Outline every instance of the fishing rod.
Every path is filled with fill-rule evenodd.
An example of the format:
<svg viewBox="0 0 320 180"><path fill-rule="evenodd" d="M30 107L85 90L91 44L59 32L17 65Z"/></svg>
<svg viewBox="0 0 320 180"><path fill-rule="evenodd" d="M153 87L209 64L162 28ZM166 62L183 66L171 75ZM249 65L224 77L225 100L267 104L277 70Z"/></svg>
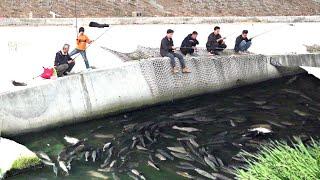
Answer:
<svg viewBox="0 0 320 180"><path fill-rule="evenodd" d="M75 21L76 31L76 36L78 36L78 24L77 11L77 5L76 0L73 2L75 2L74 7L75 5L75 15L76 23Z"/></svg>
<svg viewBox="0 0 320 180"><path fill-rule="evenodd" d="M89 27L101 28L110 27L110 25L108 24L102 24L95 22L90 22L89 25ZM111 29L109 28L107 29L100 35L95 39L94 38L93 42L88 45L85 49L86 50L95 42L99 39L106 33ZM75 58L72 59L74 60L81 55L80 53L76 55Z"/></svg>
<svg viewBox="0 0 320 180"><path fill-rule="evenodd" d="M294 26L294 24L290 23L292 24L285 24L280 26L276 28L270 29L261 33L254 36L250 38L251 40L258 37L271 32L279 29L284 27L288 25L290 26Z"/></svg>

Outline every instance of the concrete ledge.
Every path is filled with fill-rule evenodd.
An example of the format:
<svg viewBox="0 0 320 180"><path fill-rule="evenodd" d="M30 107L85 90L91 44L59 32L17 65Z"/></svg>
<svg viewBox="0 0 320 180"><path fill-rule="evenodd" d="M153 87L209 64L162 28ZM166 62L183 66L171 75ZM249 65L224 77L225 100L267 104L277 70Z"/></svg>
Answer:
<svg viewBox="0 0 320 180"><path fill-rule="evenodd" d="M277 56L272 56L271 59L271 63L276 66L295 67L303 66L316 67L320 67L320 54L306 54L302 55L295 55Z"/></svg>
<svg viewBox="0 0 320 180"><path fill-rule="evenodd" d="M243 17L228 16L224 17L124 17L102 18L78 18L78 25L81 26L88 25L90 21L95 21L103 23L107 23L113 25L121 25L140 24L138 25L147 24L209 24L230 23L251 22L274 23L289 23L312 22L320 22L320 16L265 16ZM34 18L30 19L26 18L2 18L0 21L0 26L70 26L75 25L75 18Z"/></svg>
<svg viewBox="0 0 320 180"><path fill-rule="evenodd" d="M113 113L121 112L142 107L211 92L221 91L222 90L259 82L288 75L297 74L305 71L297 67L282 69L278 69L270 64L270 57L261 55L248 55L246 56L196 57L190 57L186 58L187 65L193 72L189 74L184 74L180 73L175 75L171 73L170 63L168 58L154 58L129 62L124 66L112 69L103 69L61 78L55 81L50 81L46 84L41 85L34 87L28 87L22 90L6 93L0 95L0 122L2 122L1 130L4 135L9 136L51 128L68 124L76 123L92 119ZM308 55L276 56L279 58L308 58Z"/></svg>

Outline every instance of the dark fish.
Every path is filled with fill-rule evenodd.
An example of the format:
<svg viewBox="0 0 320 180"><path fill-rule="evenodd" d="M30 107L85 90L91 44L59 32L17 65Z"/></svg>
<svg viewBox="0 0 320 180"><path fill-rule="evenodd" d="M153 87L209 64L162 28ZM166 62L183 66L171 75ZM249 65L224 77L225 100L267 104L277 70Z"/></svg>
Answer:
<svg viewBox="0 0 320 180"><path fill-rule="evenodd" d="M220 180L232 180L232 179L225 176L221 174L217 173L211 173L213 176Z"/></svg>
<svg viewBox="0 0 320 180"><path fill-rule="evenodd" d="M291 84L297 80L298 76L295 76L291 78L286 82L286 85L290 85Z"/></svg>
<svg viewBox="0 0 320 180"><path fill-rule="evenodd" d="M276 122L271 120L267 120L267 122L275 126L282 128L286 128L287 127Z"/></svg>
<svg viewBox="0 0 320 180"><path fill-rule="evenodd" d="M145 136L152 144L154 142L152 138L151 139L151 135L149 131L145 131Z"/></svg>
<svg viewBox="0 0 320 180"><path fill-rule="evenodd" d="M161 149L157 149L157 152L161 154L167 158L167 159L174 160L174 157L168 154L168 153Z"/></svg>
<svg viewBox="0 0 320 180"><path fill-rule="evenodd" d="M136 145L138 141L136 138L135 138L132 143L131 147L129 148L133 149Z"/></svg>
<svg viewBox="0 0 320 180"><path fill-rule="evenodd" d="M203 176L209 178L207 179L211 179L215 180L217 178L215 177L209 173L201 169L197 168L195 169L194 169L197 173Z"/></svg>
<svg viewBox="0 0 320 180"><path fill-rule="evenodd" d="M164 138L169 139L174 139L175 137L161 132L159 132L159 135Z"/></svg>
<svg viewBox="0 0 320 180"><path fill-rule="evenodd" d="M171 154L177 158L184 160L191 161L195 161L193 159L188 156L190 155L175 152L170 152Z"/></svg>
<svg viewBox="0 0 320 180"><path fill-rule="evenodd" d="M120 155L129 149L128 147L123 147L125 148L122 148L119 152L117 156L120 157Z"/></svg>
<svg viewBox="0 0 320 180"><path fill-rule="evenodd" d="M138 137L140 141L139 141L143 147L146 147L145 140L144 142L144 137L141 135L139 136Z"/></svg>
<svg viewBox="0 0 320 180"><path fill-rule="evenodd" d="M213 169L215 172L217 169L215 165L214 162L211 161L208 157L204 157L204 159L207 165L208 165L212 168L210 169Z"/></svg>
<svg viewBox="0 0 320 180"><path fill-rule="evenodd" d="M203 110L208 107L199 107L201 108L197 108L189 110L184 112L173 114L173 117L180 117L193 115L201 111L202 110Z"/></svg>

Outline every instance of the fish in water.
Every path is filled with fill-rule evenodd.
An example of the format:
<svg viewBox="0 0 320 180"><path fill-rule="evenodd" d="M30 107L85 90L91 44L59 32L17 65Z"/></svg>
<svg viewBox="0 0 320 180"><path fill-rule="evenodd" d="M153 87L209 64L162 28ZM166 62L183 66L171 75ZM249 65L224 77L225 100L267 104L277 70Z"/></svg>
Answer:
<svg viewBox="0 0 320 180"><path fill-rule="evenodd" d="M171 128L176 130L190 132L188 133L193 132L200 131L200 130L195 128L189 127L182 127L174 126Z"/></svg>
<svg viewBox="0 0 320 180"><path fill-rule="evenodd" d="M77 144L80 140L76 138L68 136L65 136L64 138L66 142L67 142L74 145L75 144Z"/></svg>
<svg viewBox="0 0 320 180"><path fill-rule="evenodd" d="M168 150L180 153L187 153L187 151L182 147L167 147Z"/></svg>
<svg viewBox="0 0 320 180"><path fill-rule="evenodd" d="M211 173L213 176L220 180L232 180L232 179L225 176L221 174L217 173Z"/></svg>
<svg viewBox="0 0 320 180"><path fill-rule="evenodd" d="M161 149L157 149L158 154L159 153L168 159L173 160L174 160L174 157L173 157L163 150Z"/></svg>
<svg viewBox="0 0 320 180"><path fill-rule="evenodd" d="M148 160L148 162L147 162L149 166L150 166L157 170L158 172L160 170L152 161Z"/></svg>
<svg viewBox="0 0 320 180"><path fill-rule="evenodd" d="M85 161L88 162L89 160L90 153L91 152L87 151L85 153Z"/></svg>
<svg viewBox="0 0 320 180"><path fill-rule="evenodd" d="M108 179L108 176L105 175L101 173L94 171L90 171L86 172L91 176L92 179Z"/></svg>
<svg viewBox="0 0 320 180"><path fill-rule="evenodd" d="M113 180L120 180L120 179L113 171L112 176Z"/></svg>
<svg viewBox="0 0 320 180"><path fill-rule="evenodd" d="M41 151L36 153L41 159L42 159L46 160L50 162L52 162L52 161L49 156L45 153Z"/></svg>
<svg viewBox="0 0 320 180"><path fill-rule="evenodd" d="M205 156L204 159L205 162L207 162L205 163L211 167L211 170L212 168L215 172L217 169L215 165L214 162L212 162L209 158Z"/></svg>
<svg viewBox="0 0 320 180"><path fill-rule="evenodd" d="M232 127L236 127L236 125L233 120L230 120L230 123Z"/></svg>
<svg viewBox="0 0 320 180"><path fill-rule="evenodd" d="M156 157L160 160L163 161L167 160L166 159L166 157L165 157L159 153L156 153L155 156Z"/></svg>
<svg viewBox="0 0 320 180"><path fill-rule="evenodd" d="M60 167L66 174L67 175L69 175L69 171L65 163L66 162L60 161L58 162Z"/></svg>
<svg viewBox="0 0 320 180"><path fill-rule="evenodd" d="M144 137L141 135L138 136L138 137L140 141L140 144L144 147L146 147L145 140L144 142Z"/></svg>
<svg viewBox="0 0 320 180"><path fill-rule="evenodd" d="M92 155L91 154L93 162L95 162L97 157L97 151L95 150L93 150Z"/></svg>
<svg viewBox="0 0 320 180"><path fill-rule="evenodd" d="M251 102L257 105L263 105L267 103L266 101L253 101Z"/></svg>
<svg viewBox="0 0 320 180"><path fill-rule="evenodd" d="M77 157L75 155L71 157L67 162L67 166L68 170L71 170L71 163L73 160L74 159Z"/></svg>
<svg viewBox="0 0 320 180"><path fill-rule="evenodd" d="M196 113L201 111L202 110L206 108L203 107L198 108L193 109L183 112L174 114L173 117L181 117L188 116L196 114Z"/></svg>
<svg viewBox="0 0 320 180"><path fill-rule="evenodd" d="M218 179L209 173L201 169L197 168L194 170L199 174L210 179L214 179L212 180Z"/></svg>
<svg viewBox="0 0 320 180"><path fill-rule="evenodd" d="M297 80L298 76L295 76L291 78L286 82L286 85L290 85L291 84Z"/></svg>
<svg viewBox="0 0 320 180"><path fill-rule="evenodd" d="M298 110L294 110L294 113L300 116L304 117L311 116L311 114L309 114L309 113Z"/></svg>
<svg viewBox="0 0 320 180"><path fill-rule="evenodd" d="M192 138L190 140L189 138L189 142L195 147L198 148L199 146L199 144Z"/></svg>
<svg viewBox="0 0 320 180"><path fill-rule="evenodd" d="M94 134L95 139L96 138L103 139L113 139L114 137L114 135L112 134Z"/></svg>
<svg viewBox="0 0 320 180"><path fill-rule="evenodd" d="M136 147L138 150L147 151L149 150L139 145L138 145Z"/></svg>
<svg viewBox="0 0 320 180"><path fill-rule="evenodd" d="M176 173L181 176L189 179L194 179L194 177L188 173L186 172L177 171Z"/></svg>
<svg viewBox="0 0 320 180"><path fill-rule="evenodd" d="M53 171L56 177L57 175L58 177L58 169L56 165L53 166Z"/></svg>
<svg viewBox="0 0 320 180"><path fill-rule="evenodd" d="M109 143L104 144L103 148L103 152L105 152L105 150L111 146L111 142L107 142Z"/></svg>
<svg viewBox="0 0 320 180"><path fill-rule="evenodd" d="M149 131L145 131L145 135L148 140L152 143L154 142L152 138L151 139L151 135Z"/></svg>
<svg viewBox="0 0 320 180"><path fill-rule="evenodd" d="M268 134L274 132L272 130L267 128L262 127L259 127L255 128L249 129L249 132L256 132L258 134Z"/></svg>
<svg viewBox="0 0 320 180"><path fill-rule="evenodd" d="M131 172L142 179L142 180L146 180L146 178L138 171L134 169L132 169Z"/></svg>
<svg viewBox="0 0 320 180"><path fill-rule="evenodd" d="M194 160L190 158L187 154L178 153L174 152L171 152L171 154L177 158L184 160L190 161L194 161Z"/></svg>
<svg viewBox="0 0 320 180"><path fill-rule="evenodd" d="M128 172L127 175L131 178L135 180L139 180L139 178L131 172Z"/></svg>

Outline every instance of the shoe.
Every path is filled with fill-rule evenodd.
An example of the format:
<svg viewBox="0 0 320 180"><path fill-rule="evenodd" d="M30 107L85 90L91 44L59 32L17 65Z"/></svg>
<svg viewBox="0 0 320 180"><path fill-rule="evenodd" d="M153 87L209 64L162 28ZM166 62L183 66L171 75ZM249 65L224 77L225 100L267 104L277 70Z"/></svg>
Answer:
<svg viewBox="0 0 320 180"><path fill-rule="evenodd" d="M191 70L188 68L186 67L182 69L182 72L185 73L191 73Z"/></svg>
<svg viewBox="0 0 320 180"><path fill-rule="evenodd" d="M174 74L175 74L179 72L177 67L175 67L172 69L173 73Z"/></svg>

